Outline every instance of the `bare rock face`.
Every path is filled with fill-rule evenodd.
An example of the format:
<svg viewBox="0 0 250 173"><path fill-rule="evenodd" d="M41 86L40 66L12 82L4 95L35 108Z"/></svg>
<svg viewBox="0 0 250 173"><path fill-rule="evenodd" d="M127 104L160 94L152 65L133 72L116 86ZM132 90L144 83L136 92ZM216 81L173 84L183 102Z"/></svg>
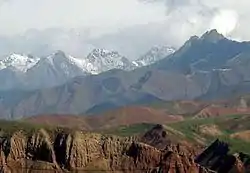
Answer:
<svg viewBox="0 0 250 173"><path fill-rule="evenodd" d="M242 153L236 154L229 154L229 145L226 143L217 140L213 143L203 152L195 159L195 162L203 166L219 173L229 173L227 172L234 173L243 173L248 172L250 171L249 166L250 168L250 156L247 155Z"/></svg>
<svg viewBox="0 0 250 173"><path fill-rule="evenodd" d="M169 129L170 128L159 124L155 126L150 130L143 135L139 140L142 142L152 146L160 150L164 150L173 151L174 153L178 153L188 155L191 157L198 155L202 151L202 147L197 145L194 146L193 144L189 143L178 138L170 133Z"/></svg>
<svg viewBox="0 0 250 173"><path fill-rule="evenodd" d="M171 151L168 151L164 153L161 165L160 170L165 171L173 172L178 173L199 173L205 173L212 172L208 170L197 164L193 161L192 157L188 157L187 155L183 155L179 153L175 153Z"/></svg>
<svg viewBox="0 0 250 173"><path fill-rule="evenodd" d="M188 172L197 173L205 173L210 172L193 161L193 154L184 149L180 146L176 145L170 145L164 149L158 149L153 146L139 142L132 138L122 138L111 136L105 136L100 134L88 133L84 133L79 131L73 132L49 132L42 129L33 133L15 132L13 135L0 138L0 172L8 173L23 172L35 173L50 172L56 173L67 172L84 172L106 170L103 172L138 173L163 173L167 172L176 173L184 173Z"/></svg>
<svg viewBox="0 0 250 173"><path fill-rule="evenodd" d="M0 144L1 156L0 160L2 161L0 167L2 168L2 172L8 172L8 173L24 171L36 170L43 170L48 169L53 171L51 172L58 172L57 170L58 166L55 160L55 155L50 141L49 140L49 136L45 130L41 130L31 135L27 135L20 131L15 133L10 137L4 137Z"/></svg>
<svg viewBox="0 0 250 173"><path fill-rule="evenodd" d="M163 149L167 146L172 143L172 140L169 139L168 136L167 132L164 129L163 125L157 124L159 125L157 125L147 132L142 136L141 141L144 143L146 143L159 149Z"/></svg>

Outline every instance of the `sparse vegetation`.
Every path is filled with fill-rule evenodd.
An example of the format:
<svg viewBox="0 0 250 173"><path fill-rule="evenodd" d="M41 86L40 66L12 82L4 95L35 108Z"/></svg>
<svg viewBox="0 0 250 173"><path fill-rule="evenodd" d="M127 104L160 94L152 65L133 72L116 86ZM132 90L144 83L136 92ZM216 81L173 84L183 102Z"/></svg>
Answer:
<svg viewBox="0 0 250 173"><path fill-rule="evenodd" d="M239 139L235 139L230 137L226 135L219 137L219 139L229 144L230 146L230 152L231 154L236 153L237 153L241 152L250 154L250 142L247 142Z"/></svg>
<svg viewBox="0 0 250 173"><path fill-rule="evenodd" d="M205 145L209 145L212 142L217 138L228 143L231 147L231 152L241 152L250 153L250 139L249 142L238 139L232 137L232 134L246 130L249 130L249 126L250 115L232 115L228 116L214 117L202 119L194 119L190 118L180 122L176 122L171 124L167 124L168 127L179 132L185 136L178 136L178 133L172 134L176 137L185 139L191 142L203 141ZM53 126L31 123L23 121L14 121L0 120L0 127L1 135L6 136L11 136L14 132L18 131L22 131L27 134L31 134L41 129L44 129L52 135L52 138L55 131L71 131L75 129L62 128ZM155 124L142 123L140 124L136 124L117 127L104 130L101 131L101 134L123 136L121 137L133 136L144 133L152 128ZM207 133L201 133L201 127L205 127L217 127L219 132L222 133L219 135L214 135Z"/></svg>
<svg viewBox="0 0 250 173"><path fill-rule="evenodd" d="M137 135L137 134L141 134L151 129L155 124L149 124L143 123L141 124L137 124L125 126L117 127L119 128L114 128L102 131L102 133L115 135L120 136L125 136L123 137Z"/></svg>
<svg viewBox="0 0 250 173"><path fill-rule="evenodd" d="M235 123L237 123L236 119L239 121L244 121L244 119L250 117L249 115L232 115L228 116L225 116L212 118L200 119L191 119L181 122L174 123L169 125L171 127L185 134L187 139L193 142L196 141L197 136L198 136L204 139L207 145L208 145L213 141L216 139L219 139L226 142L231 146L230 149L231 153L238 152L243 152L250 153L250 139L249 142L238 139L233 139L235 138L230 137L230 135L242 129L242 130L249 127L248 126L242 127L239 129L235 128ZM201 134L199 126L200 127L203 125L216 125L219 129L223 135L215 136L205 134Z"/></svg>
<svg viewBox="0 0 250 173"><path fill-rule="evenodd" d="M22 121L14 121L0 120L0 131L2 132L1 135L4 136L10 137L14 133L18 131L22 131L24 133L28 135L31 135L41 129L44 129L52 135L50 136L53 136L53 132L58 131L65 131L69 129L58 127L46 125L36 124L29 123Z"/></svg>
<svg viewBox="0 0 250 173"><path fill-rule="evenodd" d="M250 118L250 115L230 115L228 116L214 117L202 119L191 119L191 118L181 122L172 123L167 125L173 129L178 131L185 135L185 139L191 142L197 142L197 140L204 139L204 145L210 145L214 140L219 139L226 142L230 145L230 153L241 152L250 153L250 139L249 142L238 139L232 138L230 135L241 130L245 130L249 128L249 121L244 120ZM102 132L102 133L123 136L130 136L134 135L141 134L152 128L155 124L136 124L134 125L126 126L122 126L117 128L113 128ZM221 133L221 135L208 135L208 133L204 134L200 132L200 127L206 125L217 126ZM240 123L245 127L240 126L240 128L236 128L235 124ZM245 123L241 123L242 121ZM178 135L177 133L174 135Z"/></svg>

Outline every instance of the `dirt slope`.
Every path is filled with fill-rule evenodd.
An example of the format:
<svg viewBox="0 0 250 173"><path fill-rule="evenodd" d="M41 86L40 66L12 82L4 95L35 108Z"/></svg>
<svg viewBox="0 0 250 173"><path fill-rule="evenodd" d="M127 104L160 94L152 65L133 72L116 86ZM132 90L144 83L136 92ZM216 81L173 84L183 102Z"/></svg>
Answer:
<svg viewBox="0 0 250 173"><path fill-rule="evenodd" d="M141 123L153 123L151 124L169 123L183 120L183 116L174 115L170 115L163 111L147 107L136 107L125 107L104 113L100 115L90 116L85 116L63 115L45 115L37 116L25 119L22 121L40 124L45 124L55 126L60 126L72 128L76 128L82 130L92 130L116 127L124 125L129 125Z"/></svg>

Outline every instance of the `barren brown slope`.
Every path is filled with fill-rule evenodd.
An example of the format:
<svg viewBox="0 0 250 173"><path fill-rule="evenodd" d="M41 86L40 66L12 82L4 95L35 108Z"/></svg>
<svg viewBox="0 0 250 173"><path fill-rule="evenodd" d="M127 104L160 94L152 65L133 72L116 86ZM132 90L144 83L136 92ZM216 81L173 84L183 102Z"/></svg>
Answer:
<svg viewBox="0 0 250 173"><path fill-rule="evenodd" d="M170 115L163 111L147 107L139 107L133 106L135 107L125 107L121 108L111 111L109 111L103 114L95 116L89 117L87 118L87 122L89 123L91 127L96 128L107 128L120 126L125 125L129 125L143 123L161 124L166 124L171 122L182 121L184 117L177 115Z"/></svg>
<svg viewBox="0 0 250 173"><path fill-rule="evenodd" d="M235 97L225 100L220 100L210 101L210 104L209 104L198 113L197 112L196 117L204 118L209 117L220 116L229 115L246 114L250 114L250 104L249 95L244 95L246 96L239 96Z"/></svg>
<svg viewBox="0 0 250 173"><path fill-rule="evenodd" d="M86 117L82 116L70 115L59 115L53 114L55 115L41 115L28 118L22 120L31 123L46 125L53 126L58 126L62 127L73 128L81 130L91 130L91 128L87 121L86 122Z"/></svg>
<svg viewBox="0 0 250 173"><path fill-rule="evenodd" d="M236 97L225 100L219 100L221 99L206 101L179 101L169 102L165 104L163 104L161 108L164 106L167 108L167 112L172 113L179 114L185 116L195 116L201 118L205 118L209 117L220 116L238 114L250 114L250 102L248 96L246 95L247 96Z"/></svg>
<svg viewBox="0 0 250 173"><path fill-rule="evenodd" d="M42 115L24 119L24 121L33 123L50 125L55 126L59 126L79 129L82 130L94 130L115 127L125 125L129 125L141 123L148 123L157 124L164 123L164 124L183 120L183 116L173 115L169 115L163 111L147 107L125 107L104 113L99 115L91 116L86 116L64 115Z"/></svg>
<svg viewBox="0 0 250 173"><path fill-rule="evenodd" d="M182 101L178 101L156 102L152 104L149 104L148 106L158 110L164 110L169 114L176 114L186 116L190 115L194 115L195 114L201 110L206 107L206 106L212 104L209 102L198 101L188 100L180 100Z"/></svg>
<svg viewBox="0 0 250 173"><path fill-rule="evenodd" d="M197 118L205 118L219 116L231 115L244 114L250 114L250 108L231 107L224 107L221 105L212 105L203 109L197 114L194 116Z"/></svg>
<svg viewBox="0 0 250 173"><path fill-rule="evenodd" d="M219 116L237 114L246 114L250 113L250 104L247 103L250 102L244 99L234 98L233 99L223 100L202 101L198 101L186 100L176 101L160 102L149 105L147 106L159 110L161 110L166 112L169 114L181 115L185 117L191 117L196 115L197 117L204 118L208 117Z"/></svg>
<svg viewBox="0 0 250 173"><path fill-rule="evenodd" d="M181 121L186 117L205 118L210 117L239 114L250 114L250 108L247 107L245 108L241 105L239 100L235 101L227 100L229 101L198 102L200 101L181 101L165 102L158 104L150 106L132 106L124 107L109 111L98 115L88 116L64 115L43 115L31 117L23 120L25 121L39 124L43 124L55 126L59 126L79 129L80 130L95 130L107 128L111 128L120 126L137 124L141 123L160 124L167 124L172 122Z"/></svg>

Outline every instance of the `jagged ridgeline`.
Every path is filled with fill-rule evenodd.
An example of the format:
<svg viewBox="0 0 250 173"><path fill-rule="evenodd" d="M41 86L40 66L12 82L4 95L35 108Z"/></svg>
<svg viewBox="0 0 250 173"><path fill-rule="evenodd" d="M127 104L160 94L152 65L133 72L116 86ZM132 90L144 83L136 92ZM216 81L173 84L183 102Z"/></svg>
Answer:
<svg viewBox="0 0 250 173"><path fill-rule="evenodd" d="M35 128L26 126L25 129L15 131L12 129L11 133L6 133L8 129L2 129L1 148L1 155L0 160L2 172L18 172L22 171L33 172L113 172L158 172L161 170L167 170L177 172L186 170L190 172L196 171L203 172L199 165L196 164L188 158L190 153L192 154L191 150L170 144L166 150L161 150L141 142L139 138L127 137L120 137L107 135L103 135L95 133L87 133L79 131L60 129ZM177 162L182 165L178 167Z"/></svg>
<svg viewBox="0 0 250 173"><path fill-rule="evenodd" d="M110 172L133 173L135 172L142 173L146 172L151 173L162 173L166 172L181 173L202 173L217 172L222 173L231 172L240 173L246 172L249 164L249 156L243 153L235 154L229 154L229 146L225 143L217 140L210 146L206 149L189 143L181 142L181 140L173 140L166 126L157 125L145 133L136 136L124 137L86 132L63 128L56 128L41 126L36 126L25 123L17 123L11 122L15 125L9 127L8 122L5 122L5 126L1 126L0 154L0 160L1 172L7 173L24 172L42 172L52 172L56 173L75 172Z"/></svg>

